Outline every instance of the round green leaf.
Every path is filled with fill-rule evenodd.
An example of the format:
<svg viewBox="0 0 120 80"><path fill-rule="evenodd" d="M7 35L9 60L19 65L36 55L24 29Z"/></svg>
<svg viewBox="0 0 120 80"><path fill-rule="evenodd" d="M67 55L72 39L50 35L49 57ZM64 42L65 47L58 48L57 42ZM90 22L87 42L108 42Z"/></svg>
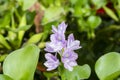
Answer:
<svg viewBox="0 0 120 80"><path fill-rule="evenodd" d="M14 80L6 75L4 75L0 74L0 80Z"/></svg>
<svg viewBox="0 0 120 80"><path fill-rule="evenodd" d="M99 26L101 22L101 18L97 16L89 16L87 20L87 22L90 27L90 28L94 29Z"/></svg>
<svg viewBox="0 0 120 80"><path fill-rule="evenodd" d="M63 68L61 68L61 76L62 80L74 80L87 79L89 78L91 72L90 67L86 64L82 66L75 66L73 70L74 71L69 71Z"/></svg>
<svg viewBox="0 0 120 80"><path fill-rule="evenodd" d="M3 64L3 72L4 74L9 76L15 80L33 80L35 69L36 71L37 61L38 63L39 51L40 51L38 47L32 44L30 44L26 46L25 47L18 50L14 51L7 56Z"/></svg>
<svg viewBox="0 0 120 80"><path fill-rule="evenodd" d="M118 76L119 74L120 76L120 54L116 52L112 52L108 53L104 55L98 59L95 65L95 69L96 73L100 80L112 80Z"/></svg>

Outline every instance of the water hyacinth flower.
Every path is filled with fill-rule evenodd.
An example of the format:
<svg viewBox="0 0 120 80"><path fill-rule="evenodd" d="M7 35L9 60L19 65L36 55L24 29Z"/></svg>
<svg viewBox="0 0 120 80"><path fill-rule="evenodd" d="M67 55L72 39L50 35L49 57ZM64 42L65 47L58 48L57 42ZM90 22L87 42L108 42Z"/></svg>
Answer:
<svg viewBox="0 0 120 80"><path fill-rule="evenodd" d="M45 58L48 60L43 64L48 67L47 71L49 71L57 68L59 64L59 60L56 58L57 57L49 53L46 53L45 56Z"/></svg>
<svg viewBox="0 0 120 80"><path fill-rule="evenodd" d="M58 29L54 26L52 26L52 32L55 33L64 34L66 30L67 26L65 23L66 22L62 22L59 26L58 24Z"/></svg>
<svg viewBox="0 0 120 80"><path fill-rule="evenodd" d="M63 53L62 58L62 62L64 63L64 67L70 71L74 70L73 69L73 66L76 66L77 64L76 60L78 57L78 56L75 52L70 50L67 50Z"/></svg>
<svg viewBox="0 0 120 80"><path fill-rule="evenodd" d="M68 37L67 45L67 49L72 50L76 50L80 48L82 47L78 45L80 45L80 41L74 39L73 33L72 35L71 33Z"/></svg>
<svg viewBox="0 0 120 80"><path fill-rule="evenodd" d="M45 51L50 52L56 52L60 51L63 47L61 43L62 42L48 42L50 43L46 43L47 48L46 46Z"/></svg>
<svg viewBox="0 0 120 80"><path fill-rule="evenodd" d="M46 46L45 51L50 52L57 52L61 50L65 45L66 40L65 39L65 34L64 34L66 30L67 26L63 21L58 27L58 29L54 26L52 26L52 32L55 33L51 35L50 38L51 42L46 43ZM56 48L56 46L57 46L57 47Z"/></svg>
<svg viewBox="0 0 120 80"><path fill-rule="evenodd" d="M76 59L77 61L78 56L77 53L74 52L74 50L76 50L80 48L81 48L80 43L80 41L74 39L73 33L72 35L71 33L68 37L68 40L66 40L65 35L65 33L67 26L63 21L60 25L59 24L57 29L55 26L52 26L52 30L53 34L51 34L50 38L50 42L47 42L46 45L45 51L50 52L50 53L46 53L45 56L45 58L48 60L43 64L47 67L47 71L50 71L57 68L58 67L60 63L56 56L52 55L51 53L54 53L59 54L61 59L61 63L63 63L64 67L70 71L72 71L74 66L78 65L77 64Z"/></svg>

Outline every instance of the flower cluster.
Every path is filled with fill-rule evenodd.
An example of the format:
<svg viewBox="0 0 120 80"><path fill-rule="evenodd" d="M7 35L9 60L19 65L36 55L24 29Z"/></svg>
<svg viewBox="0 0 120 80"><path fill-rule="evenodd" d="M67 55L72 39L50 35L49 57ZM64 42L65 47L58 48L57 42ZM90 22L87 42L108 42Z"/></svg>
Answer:
<svg viewBox="0 0 120 80"><path fill-rule="evenodd" d="M76 50L80 48L81 48L80 43L80 41L74 39L74 38L73 34L71 34L69 35L67 41L65 38L65 33L67 26L63 21L60 25L59 24L57 29L55 26L52 26L52 31L53 33L50 37L51 42L47 42L46 45L45 51L50 52L48 53L47 54L46 52L45 57L47 60L44 64L47 68L47 72L48 71L55 69L59 66L60 62L61 61L64 65L64 67L70 71L72 71L74 66L78 65L77 64L76 60L78 57L77 53L74 52L74 50ZM57 58L57 54L61 55L60 56L60 59L62 60L60 60ZM50 53L56 53L54 55Z"/></svg>

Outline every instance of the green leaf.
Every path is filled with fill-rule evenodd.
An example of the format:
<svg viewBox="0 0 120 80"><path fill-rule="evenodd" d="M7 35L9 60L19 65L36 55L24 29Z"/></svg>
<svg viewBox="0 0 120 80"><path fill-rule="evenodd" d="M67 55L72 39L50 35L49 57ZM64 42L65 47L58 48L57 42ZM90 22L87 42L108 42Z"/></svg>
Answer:
<svg viewBox="0 0 120 80"><path fill-rule="evenodd" d="M35 3L36 2L38 1L36 0L28 0L30 1L24 0L18 0L19 3L23 3L23 7L22 5L23 10L26 10L33 6Z"/></svg>
<svg viewBox="0 0 120 80"><path fill-rule="evenodd" d="M42 21L42 25L45 25L46 24L54 21L60 19L63 14L65 14L64 9L61 7L55 6L51 6L53 7L49 7L49 8L45 10L45 13ZM53 14L54 13L56 14Z"/></svg>
<svg viewBox="0 0 120 80"><path fill-rule="evenodd" d="M4 48L5 47L1 44L0 43L0 48Z"/></svg>
<svg viewBox="0 0 120 80"><path fill-rule="evenodd" d="M44 48L46 43L47 42L40 42L38 45L39 48Z"/></svg>
<svg viewBox="0 0 120 80"><path fill-rule="evenodd" d="M4 55L0 55L0 62L4 61L4 60L8 54L2 54Z"/></svg>
<svg viewBox="0 0 120 80"><path fill-rule="evenodd" d="M3 18L0 18L0 28L5 28L8 24L9 26L11 16L10 12L9 12L5 14Z"/></svg>
<svg viewBox="0 0 120 80"><path fill-rule="evenodd" d="M4 36L0 34L0 43L6 47L7 49L11 49L11 48L4 37L2 37Z"/></svg>
<svg viewBox="0 0 120 80"><path fill-rule="evenodd" d="M95 65L95 69L96 73L100 80L112 80L118 76L119 74L120 76L120 54L116 52L112 52L108 53L104 55L98 59Z"/></svg>
<svg viewBox="0 0 120 80"><path fill-rule="evenodd" d="M26 31L31 28L31 25L24 25L26 26L22 26L16 29L15 32L24 31Z"/></svg>
<svg viewBox="0 0 120 80"><path fill-rule="evenodd" d="M58 72L44 72L43 74L49 79L53 77L58 76Z"/></svg>
<svg viewBox="0 0 120 80"><path fill-rule="evenodd" d="M73 5L79 0L70 0L71 4Z"/></svg>
<svg viewBox="0 0 120 80"><path fill-rule="evenodd" d="M79 6L75 6L74 9L73 14L75 17L79 17L83 16L83 14L80 7Z"/></svg>
<svg viewBox="0 0 120 80"><path fill-rule="evenodd" d="M4 75L0 74L0 80L13 80L13 79L6 75Z"/></svg>
<svg viewBox="0 0 120 80"><path fill-rule="evenodd" d="M43 35L43 33L38 33L40 34L36 34L31 37L27 42L27 44L34 43L35 43L39 42Z"/></svg>
<svg viewBox="0 0 120 80"><path fill-rule="evenodd" d="M116 21L118 21L118 18L113 11L109 8L105 6L103 7L105 11L110 17Z"/></svg>
<svg viewBox="0 0 120 80"><path fill-rule="evenodd" d="M36 0L32 0L26 1L28 0L23 0L23 10L26 10L33 6L35 3L36 2L38 1Z"/></svg>
<svg viewBox="0 0 120 80"><path fill-rule="evenodd" d="M103 5L104 7L107 3L107 0L92 0L92 3L96 6L94 7L98 9L101 8Z"/></svg>
<svg viewBox="0 0 120 80"><path fill-rule="evenodd" d="M32 44L30 44L26 46L25 47L12 52L12 53L9 54L4 61L3 66L3 72L4 74L9 76L15 80L33 80L35 69L36 71L36 68L39 56L39 51L40 51L38 47Z"/></svg>
<svg viewBox="0 0 120 80"><path fill-rule="evenodd" d="M19 31L18 34L18 41L19 39L18 43L18 47L20 47L20 46L22 42L22 41L25 31ZM26 17L25 13L22 17L21 22L20 20L19 28L23 26L26 26Z"/></svg>
<svg viewBox="0 0 120 80"><path fill-rule="evenodd" d="M77 0L77 1L74 7L73 11L73 15L77 17L84 17L82 16L86 17L90 15L91 13L91 8L89 4L88 0Z"/></svg>
<svg viewBox="0 0 120 80"><path fill-rule="evenodd" d="M66 69L62 68L60 69L61 73L61 76L62 80L74 80L87 79L89 78L91 72L90 67L86 64L82 66L75 66L73 70L74 71L69 71Z"/></svg>
<svg viewBox="0 0 120 80"><path fill-rule="evenodd" d="M81 18L79 18L78 21L79 27L79 31L84 31L88 32L89 30L89 29L88 25L87 25L85 20Z"/></svg>
<svg viewBox="0 0 120 80"><path fill-rule="evenodd" d="M88 25L93 29L94 29L99 26L101 22L102 22L100 17L96 16L89 16L87 20Z"/></svg>

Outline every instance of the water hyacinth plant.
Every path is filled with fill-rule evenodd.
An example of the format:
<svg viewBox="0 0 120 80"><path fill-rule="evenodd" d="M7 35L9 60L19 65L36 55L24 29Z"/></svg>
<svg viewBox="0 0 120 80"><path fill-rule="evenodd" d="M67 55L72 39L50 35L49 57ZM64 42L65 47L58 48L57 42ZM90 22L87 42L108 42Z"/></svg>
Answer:
<svg viewBox="0 0 120 80"><path fill-rule="evenodd" d="M81 48L80 43L80 41L79 40L75 40L74 37L75 36L71 33L66 40L65 34L67 26L68 25L64 23L66 22L63 22L57 26L59 27L57 28L54 26L52 26L52 30L53 34L51 34L50 38L50 42L48 42L47 41L46 46L44 50L48 52L45 55L46 60L48 60L43 64L47 67L47 71L51 71L55 69L61 65L64 66L64 69L70 72L71 72L75 69L73 68L78 65L76 59L77 61L78 55L75 51L76 50ZM88 75L90 72L91 71L88 71ZM88 66L87 66L88 68L90 67ZM67 79L66 77L65 79Z"/></svg>
<svg viewBox="0 0 120 80"><path fill-rule="evenodd" d="M77 64L76 60L78 57L77 53L74 52L74 50L76 50L80 48L81 48L80 43L80 41L74 39L73 33L72 35L71 33L68 37L68 40L65 39L65 33L67 26L63 21L58 27L58 29L54 26L52 26L52 31L53 33L50 37L51 42L46 43L46 47L45 50L49 52L54 52L55 54L55 56L50 53L46 53L45 56L45 58L48 60L43 64L48 68L47 70L49 71L55 69L59 66L60 63L58 59L57 58L57 54L59 54L61 58L61 62L65 65L63 66L70 71L74 70L73 69L73 66L76 66Z"/></svg>
<svg viewBox="0 0 120 80"><path fill-rule="evenodd" d="M28 0L30 1L22 0L0 0L0 65L0 80L85 80L120 80L120 0ZM50 25L56 25L59 24L58 27ZM48 41L50 37L50 43ZM64 35L67 34L67 36ZM90 64L88 65L85 64Z"/></svg>

